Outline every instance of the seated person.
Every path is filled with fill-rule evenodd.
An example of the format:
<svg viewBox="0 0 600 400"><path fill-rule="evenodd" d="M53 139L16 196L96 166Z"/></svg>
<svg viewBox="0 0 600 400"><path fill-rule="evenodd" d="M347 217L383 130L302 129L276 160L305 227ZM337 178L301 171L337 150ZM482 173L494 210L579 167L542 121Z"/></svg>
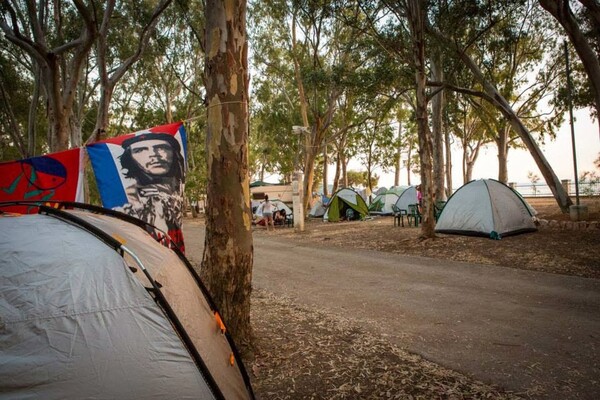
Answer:
<svg viewBox="0 0 600 400"><path fill-rule="evenodd" d="M283 209L276 211L273 216L275 226L276 225L283 225L285 224L286 216L286 211Z"/></svg>
<svg viewBox="0 0 600 400"><path fill-rule="evenodd" d="M357 219L357 213L355 213L353 209L349 208L345 210L345 216L347 221L351 221Z"/></svg>

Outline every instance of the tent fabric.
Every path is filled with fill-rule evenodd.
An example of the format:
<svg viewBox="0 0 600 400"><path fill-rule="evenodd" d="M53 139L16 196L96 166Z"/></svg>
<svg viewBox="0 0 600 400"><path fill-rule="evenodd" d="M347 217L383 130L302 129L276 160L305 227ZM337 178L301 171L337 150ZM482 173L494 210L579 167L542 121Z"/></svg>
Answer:
<svg viewBox="0 0 600 400"><path fill-rule="evenodd" d="M499 239L504 236L537 230L529 208L524 199L512 189L501 182L491 179L481 179L467 183L456 191L448 200L437 222L435 231L441 233L447 233L484 236Z"/></svg>
<svg viewBox="0 0 600 400"><path fill-rule="evenodd" d="M386 193L389 190L385 187L380 187L372 194L376 196L378 195Z"/></svg>
<svg viewBox="0 0 600 400"><path fill-rule="evenodd" d="M256 187L267 186L271 186L278 185L274 183L270 183L258 180L250 183L250 188Z"/></svg>
<svg viewBox="0 0 600 400"><path fill-rule="evenodd" d="M270 200L274 207L274 212L282 209L286 211L286 215L292 215L292 210L283 202L279 200L275 199L276 200ZM257 208L256 207L255 215L261 219L263 215L262 206L264 202L261 202Z"/></svg>
<svg viewBox="0 0 600 400"><path fill-rule="evenodd" d="M397 194L392 192L386 192L386 193L378 195L374 198L372 203L369 206L369 214L374 215L392 215L394 211L393 210L392 206L396 203L399 198Z"/></svg>
<svg viewBox="0 0 600 400"><path fill-rule="evenodd" d="M311 218L319 218L323 217L329 204L330 199L329 197L324 195L320 195L311 208L311 209L308 215Z"/></svg>
<svg viewBox="0 0 600 400"><path fill-rule="evenodd" d="M31 397L50 399L75 398L215 398L209 385L170 321L147 290L151 285L134 258L127 253L123 256L88 231L53 216L39 214L15 217L0 216L0 308L3 318L4 329L0 333L0 382L0 397L20 398ZM95 226L127 247L161 286L161 291L189 336L224 397L228 399L249 399L252 395L245 382L240 361L229 364L234 348L218 327L211 305L185 264L175 252L159 244L144 230L137 226L110 216L81 211L68 211L73 215Z"/></svg>
<svg viewBox="0 0 600 400"><path fill-rule="evenodd" d="M408 206L412 204L417 204L418 202L417 195L417 191L415 186L403 187L397 186L396 193L398 194L398 198L395 204L398 209L404 210L408 210ZM398 188L404 188L401 190Z"/></svg>
<svg viewBox="0 0 600 400"><path fill-rule="evenodd" d="M394 193L398 195L399 196L407 189L411 187L412 186L393 186L389 188L387 192L390 193Z"/></svg>
<svg viewBox="0 0 600 400"><path fill-rule="evenodd" d="M332 222L336 222L343 218L346 214L346 210L349 208L355 211L359 218L365 218L369 212L367 204L361 196L354 190L350 188L342 188L332 195L328 206L323 218L328 221Z"/></svg>

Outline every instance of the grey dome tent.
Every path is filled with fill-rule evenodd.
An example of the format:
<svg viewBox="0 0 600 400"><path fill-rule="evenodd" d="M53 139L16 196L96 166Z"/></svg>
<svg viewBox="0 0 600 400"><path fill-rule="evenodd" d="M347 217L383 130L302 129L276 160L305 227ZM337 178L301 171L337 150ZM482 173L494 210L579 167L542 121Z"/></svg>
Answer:
<svg viewBox="0 0 600 400"><path fill-rule="evenodd" d="M318 218L323 217L326 211L326 208L329 202L329 198L327 196L321 195L315 202L308 215L311 218Z"/></svg>
<svg viewBox="0 0 600 400"><path fill-rule="evenodd" d="M408 210L408 205L414 204L418 203L417 195L417 191L415 186L411 186L405 187L398 194L398 198L395 205L398 209L404 210ZM401 188L403 187L398 187Z"/></svg>
<svg viewBox="0 0 600 400"><path fill-rule="evenodd" d="M52 399L78 398L145 399L149 398L254 399L247 374L231 339L202 283L178 248L170 249L158 243L148 232L156 233L151 226L126 215L96 207L70 203L70 210L39 206L39 214L17 215L0 212L0 304L2 328L0 332L0 398L29 398Z"/></svg>
<svg viewBox="0 0 600 400"><path fill-rule="evenodd" d="M448 200L437 222L435 231L441 233L485 236L495 239L499 239L504 236L533 231L537 230L533 220L530 208L519 194L509 187L499 181L491 179L482 179L469 182L457 190Z"/></svg>

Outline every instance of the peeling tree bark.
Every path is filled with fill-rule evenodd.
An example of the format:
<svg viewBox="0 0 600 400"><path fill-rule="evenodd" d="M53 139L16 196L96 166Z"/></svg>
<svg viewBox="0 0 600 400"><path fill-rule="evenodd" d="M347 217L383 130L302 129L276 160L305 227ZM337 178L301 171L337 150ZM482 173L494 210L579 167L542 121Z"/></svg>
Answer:
<svg viewBox="0 0 600 400"><path fill-rule="evenodd" d="M419 0L409 0L407 3L407 11L413 46L413 51L416 70L415 72L416 92L416 116L418 128L420 163L421 189L423 196L421 235L426 238L430 238L435 237L432 201L433 194L432 165L433 144L428 124L426 86L425 59L425 48L424 27L425 15L424 4Z"/></svg>
<svg viewBox="0 0 600 400"><path fill-rule="evenodd" d="M242 0L210 0L206 2L205 16L206 20L205 37L205 72L207 111L207 132L206 147L208 174L208 181L205 242L201 273L207 287L224 318L235 342L243 348L248 348L251 338L250 303L253 257L248 165L248 79L246 21L246 2Z"/></svg>
<svg viewBox="0 0 600 400"><path fill-rule="evenodd" d="M444 190L445 176L444 142L443 127L444 91L440 90L432 97L432 119L433 141L433 163L434 195L437 200L445 200L445 188ZM432 55L431 64L432 74L437 81L443 81L442 57L440 53Z"/></svg>

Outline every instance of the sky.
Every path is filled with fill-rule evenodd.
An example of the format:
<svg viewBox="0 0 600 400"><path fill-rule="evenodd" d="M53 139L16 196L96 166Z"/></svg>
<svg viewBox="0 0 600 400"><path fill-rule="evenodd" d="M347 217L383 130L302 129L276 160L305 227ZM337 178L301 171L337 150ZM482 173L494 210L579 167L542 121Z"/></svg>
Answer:
<svg viewBox="0 0 600 400"><path fill-rule="evenodd" d="M600 173L594 166L594 160L600 156L600 131L597 123L590 119L588 109L574 111L575 142L576 148L577 168L579 177L585 171L595 171ZM568 115L566 115L565 121L561 126L554 141L547 140L545 145L538 144L559 179L570 179L574 182L574 173L573 150L571 135L571 129ZM509 182L524 183L529 183L528 174L530 171L540 177L540 184L544 180L534 160L527 150L520 150L510 149L508 155L508 168ZM490 178L497 179L498 175L497 152L495 146L489 146L481 152L475 164L472 179ZM453 155L453 178L454 186L462 186L461 150L457 150ZM380 173L379 186L388 187L394 185L394 173ZM400 185L407 185L406 169L400 172ZM414 175L410 178L412 184L418 183L420 178ZM352 163L351 169L361 169L360 165Z"/></svg>

